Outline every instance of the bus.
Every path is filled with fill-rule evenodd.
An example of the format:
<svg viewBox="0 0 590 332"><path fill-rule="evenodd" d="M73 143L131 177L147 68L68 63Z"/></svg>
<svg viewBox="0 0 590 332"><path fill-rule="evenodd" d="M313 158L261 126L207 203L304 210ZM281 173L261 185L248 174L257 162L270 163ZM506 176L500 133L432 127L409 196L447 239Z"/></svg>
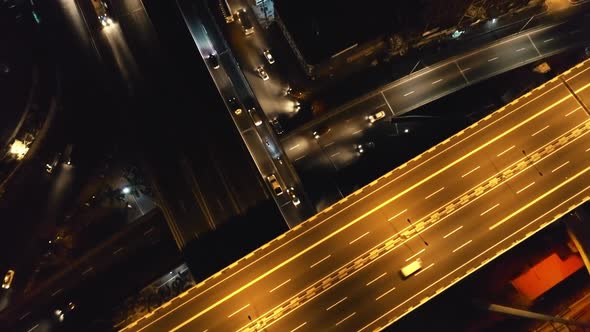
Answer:
<svg viewBox="0 0 590 332"><path fill-rule="evenodd" d="M421 259L416 259L416 260L401 268L400 272L405 279L415 273L422 268L422 263Z"/></svg>
<svg viewBox="0 0 590 332"><path fill-rule="evenodd" d="M242 26L243 31L246 36L251 34L254 33L254 28L250 18L249 18L245 9L241 9L237 11L237 15L240 22Z"/></svg>
<svg viewBox="0 0 590 332"><path fill-rule="evenodd" d="M234 21L234 19L231 8L228 2L228 0L219 0L219 3L221 11L225 19L226 23L230 23Z"/></svg>

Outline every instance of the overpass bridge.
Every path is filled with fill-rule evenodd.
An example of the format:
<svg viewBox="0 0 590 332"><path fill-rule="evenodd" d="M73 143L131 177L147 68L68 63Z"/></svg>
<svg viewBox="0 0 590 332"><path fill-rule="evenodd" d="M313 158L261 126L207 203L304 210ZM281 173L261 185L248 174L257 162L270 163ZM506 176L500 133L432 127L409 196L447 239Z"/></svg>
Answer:
<svg viewBox="0 0 590 332"><path fill-rule="evenodd" d="M590 198L590 59L528 93L357 191L212 276L150 314L122 329L126 331L370 331L384 328L554 221ZM419 258L423 261L422 270L408 278L401 278L400 268Z"/></svg>

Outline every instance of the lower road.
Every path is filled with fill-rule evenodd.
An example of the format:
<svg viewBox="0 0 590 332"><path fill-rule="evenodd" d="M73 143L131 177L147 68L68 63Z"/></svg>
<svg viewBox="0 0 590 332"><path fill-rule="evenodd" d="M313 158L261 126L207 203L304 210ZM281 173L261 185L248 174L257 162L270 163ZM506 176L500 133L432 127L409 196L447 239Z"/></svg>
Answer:
<svg viewBox="0 0 590 332"><path fill-rule="evenodd" d="M378 124L372 124L367 120L368 116L381 111L386 112L383 121L403 115L421 106L478 82L532 62L542 59L576 46L590 43L590 20L582 14L577 18L572 18L571 22L537 28L512 36L501 39L471 52L454 57L423 69L376 90L331 112L323 118L297 129L281 140L285 152L298 171L315 167L319 164L325 167L343 168L356 158L355 147L371 136L373 128ZM314 139L312 132L320 128L331 129L318 139Z"/></svg>
<svg viewBox="0 0 590 332"><path fill-rule="evenodd" d="M390 172L218 273L152 314L127 327L125 331L326 331L362 331L378 329L391 323L553 221L590 197L590 117L588 111L590 80L590 60L518 99ZM420 257L423 269L407 279L401 277L400 268Z"/></svg>

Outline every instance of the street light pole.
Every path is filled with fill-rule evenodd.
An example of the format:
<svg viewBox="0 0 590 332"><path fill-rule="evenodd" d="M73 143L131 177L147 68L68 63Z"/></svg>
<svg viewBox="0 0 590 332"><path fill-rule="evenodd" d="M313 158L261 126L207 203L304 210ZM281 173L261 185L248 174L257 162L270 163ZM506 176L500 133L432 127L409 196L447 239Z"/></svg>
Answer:
<svg viewBox="0 0 590 332"><path fill-rule="evenodd" d="M424 243L427 247L428 245L428 241L427 243L418 231L416 231L415 225L413 225L413 224L409 218L407 218L408 223L413 226L413 227L416 232L420 238Z"/></svg>
<svg viewBox="0 0 590 332"><path fill-rule="evenodd" d="M533 166L537 171L540 176L543 176L543 174L537 167L534 162L532 164ZM526 156L527 156L526 152L524 151L526 150L522 150L522 153Z"/></svg>

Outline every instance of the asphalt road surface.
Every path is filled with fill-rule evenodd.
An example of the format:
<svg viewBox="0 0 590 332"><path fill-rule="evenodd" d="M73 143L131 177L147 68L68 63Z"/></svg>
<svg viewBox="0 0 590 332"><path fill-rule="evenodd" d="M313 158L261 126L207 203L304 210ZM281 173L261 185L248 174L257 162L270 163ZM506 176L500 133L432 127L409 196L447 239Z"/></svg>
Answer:
<svg viewBox="0 0 590 332"><path fill-rule="evenodd" d="M336 110L328 117L322 120L313 122L296 130L282 138L281 142L287 156L298 171L319 166L340 169L354 161L357 157L353 146L363 143L363 138L368 136L372 126L366 118L371 115L383 110L387 115L380 121L388 121L391 117L403 115L425 104L459 90L467 86L523 65L555 54L567 48L590 42L588 31L590 20L582 24L565 23L548 27L539 28L522 34L506 38L467 54L456 57L414 73L373 92ZM312 132L322 127L331 129L318 139L314 139Z"/></svg>
<svg viewBox="0 0 590 332"><path fill-rule="evenodd" d="M274 174L282 188L283 194L273 196L288 226L293 227L314 213L303 196L297 175L287 163L277 138L263 111L265 108L262 100L258 98L259 105L255 103L251 88L250 82L264 82L259 77L251 78L254 74L246 70L244 75L240 66L225 43L219 29L204 5L183 1L178 1L179 7L183 14L186 24L201 55L203 61L207 64L210 74L227 106L229 113L269 190L272 193L267 177ZM263 124L256 125L246 110L254 106ZM286 191L290 186L297 195L302 204L295 205ZM210 54L214 54L218 57L219 67L215 68L214 62L209 59ZM231 26L236 29L236 33L243 35L236 23ZM234 105L228 101L233 98L237 99Z"/></svg>
<svg viewBox="0 0 590 332"><path fill-rule="evenodd" d="M386 326L556 219L590 198L590 117L588 111L590 96L590 60L565 73L460 132L366 186L223 270L149 316L124 329L130 331L312 331L323 330L366 331ZM417 258L423 260L422 270L407 279L401 277L399 269Z"/></svg>

